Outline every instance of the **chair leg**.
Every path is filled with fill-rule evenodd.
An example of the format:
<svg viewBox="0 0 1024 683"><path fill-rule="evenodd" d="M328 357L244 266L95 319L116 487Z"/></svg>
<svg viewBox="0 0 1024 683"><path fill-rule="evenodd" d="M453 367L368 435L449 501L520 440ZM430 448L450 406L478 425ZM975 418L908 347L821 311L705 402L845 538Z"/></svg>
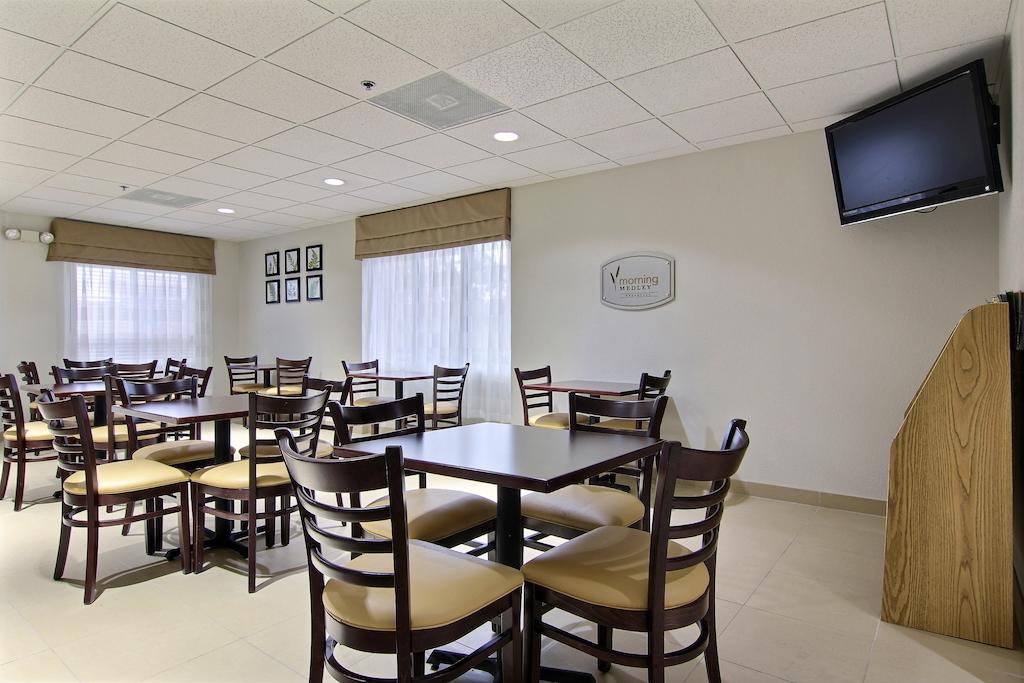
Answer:
<svg viewBox="0 0 1024 683"><path fill-rule="evenodd" d="M14 511L20 511L23 505L26 471L27 467L26 454L24 448L19 448L15 473L16 481Z"/></svg>
<svg viewBox="0 0 1024 683"><path fill-rule="evenodd" d="M277 509L276 504L277 499L274 497L268 497L264 503L267 516L265 523L265 536L266 546L268 549L273 547L276 541L276 529L277 519L273 516Z"/></svg>
<svg viewBox="0 0 1024 683"><path fill-rule="evenodd" d="M155 552L155 520L151 518L145 521L145 551L147 555L153 555ZM155 503L153 498L149 498L145 500L145 507L146 513L153 513L155 510Z"/></svg>
<svg viewBox="0 0 1024 683"><path fill-rule="evenodd" d="M290 541L290 512L285 512L281 518L281 541L282 545L287 546ZM281 509L287 511L290 505L290 496L281 496Z"/></svg>
<svg viewBox="0 0 1024 683"><path fill-rule="evenodd" d="M325 663L325 616L322 601L318 599L311 599L310 630L310 657L308 683L322 683ZM310 596L321 596L323 588L323 576L314 571L309 571Z"/></svg>
<svg viewBox="0 0 1024 683"><path fill-rule="evenodd" d="M426 657L425 652L418 652L413 654L413 675L417 677L424 676L426 671Z"/></svg>
<svg viewBox="0 0 1024 683"><path fill-rule="evenodd" d="M186 574L191 572L192 556L191 539L192 535L192 531L190 527L189 502L188 494L189 488L187 483L183 483L179 488L179 546L182 568L182 572Z"/></svg>
<svg viewBox="0 0 1024 683"><path fill-rule="evenodd" d="M92 510L93 516L90 517L87 526L87 542L86 575L84 601L85 604L92 604L96 598L97 568L98 562L98 545L99 529L97 515L98 517L98 510Z"/></svg>
<svg viewBox="0 0 1024 683"><path fill-rule="evenodd" d="M705 621L708 632L708 640L704 655L707 677L709 683L721 683L721 678L720 665L717 646L717 631L714 594L713 586L712 584L711 597L709 605L709 609L705 617ZM712 560L712 566L709 568L714 578L715 568Z"/></svg>
<svg viewBox="0 0 1024 683"><path fill-rule="evenodd" d="M253 594L256 590L256 562L257 540L257 521L255 518L257 511L257 507L255 499L251 497L246 506L248 518L247 539L247 563L248 585L248 592Z"/></svg>
<svg viewBox="0 0 1024 683"><path fill-rule="evenodd" d="M598 644L602 649L611 650L613 646L613 630L611 627L599 624L598 627ZM598 670L603 673L607 673L611 668L611 662L598 658Z"/></svg>
<svg viewBox="0 0 1024 683"><path fill-rule="evenodd" d="M127 503L125 510L125 518L126 520L131 517L134 513L134 501ZM130 531L131 524L127 522L123 525L121 535L125 536L129 535Z"/></svg>
<svg viewBox="0 0 1024 683"><path fill-rule="evenodd" d="M663 629L657 628L651 628L648 633L648 674L647 679L648 683L665 683L664 640L664 633Z"/></svg>
<svg viewBox="0 0 1024 683"><path fill-rule="evenodd" d="M193 573L199 573L203 570L205 542L205 525L204 498L202 487L193 483L190 488L190 498L193 511L193 538L197 540L193 544L193 552L192 569Z"/></svg>
<svg viewBox="0 0 1024 683"><path fill-rule="evenodd" d="M426 473L418 473L418 485L421 490L427 488L427 477Z"/></svg>
<svg viewBox="0 0 1024 683"><path fill-rule="evenodd" d="M64 574L70 541L71 527L65 523L65 518L69 513L72 508L62 502L61 523L58 548L54 571L54 580L61 580Z"/></svg>
<svg viewBox="0 0 1024 683"><path fill-rule="evenodd" d="M513 605L501 615L502 631L511 630L511 642L503 648L499 655L501 661L502 681L522 681L522 668L523 646L520 611L521 597L521 591L517 591L513 598Z"/></svg>
<svg viewBox="0 0 1024 683"><path fill-rule="evenodd" d="M156 551L161 551L163 547L163 538L164 518L162 514L153 520L154 524L154 546ZM164 505L162 497L157 497L154 502L155 509L158 512L163 511Z"/></svg>
<svg viewBox="0 0 1024 683"><path fill-rule="evenodd" d="M2 474L0 477L0 498L5 496L9 477L10 467L11 464L7 458L9 457L10 449L5 448L3 451Z"/></svg>
<svg viewBox="0 0 1024 683"><path fill-rule="evenodd" d="M541 618L539 607L535 600L535 587L527 582L524 587L526 667L524 680L528 683L539 683L540 679L541 655L541 636L539 630L539 622Z"/></svg>

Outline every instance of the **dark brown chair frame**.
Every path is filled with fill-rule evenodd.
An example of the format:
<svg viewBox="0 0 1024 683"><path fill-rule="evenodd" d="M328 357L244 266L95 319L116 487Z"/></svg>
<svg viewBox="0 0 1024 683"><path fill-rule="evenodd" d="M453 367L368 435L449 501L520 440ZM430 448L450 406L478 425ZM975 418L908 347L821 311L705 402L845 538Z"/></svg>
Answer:
<svg viewBox="0 0 1024 683"><path fill-rule="evenodd" d="M376 374L379 373L379 359L375 359L371 361L352 363L343 360L342 364L346 377L353 380L349 396L350 398L350 404L354 405L356 400L360 398L359 394L367 394L374 397L380 397L380 381L376 379L350 378L351 373L371 371Z"/></svg>
<svg viewBox="0 0 1024 683"><path fill-rule="evenodd" d="M343 380L336 380L307 377L304 385L303 394L312 391L319 392L328 391L330 395L328 401L328 406L332 402L337 402L344 406L348 401L353 380L350 376ZM329 431L333 433L336 431L332 416L330 422L324 420L321 425L321 431ZM335 433L332 439L333 445L339 445L338 437Z"/></svg>
<svg viewBox="0 0 1024 683"><path fill-rule="evenodd" d="M113 357L108 357L110 358L82 361L77 361L66 358L63 359L64 367L68 369L81 369L101 367L114 364Z"/></svg>
<svg viewBox="0 0 1024 683"><path fill-rule="evenodd" d="M170 377L179 377L181 368L187 365L187 361L186 357L179 360L169 357L165 360L163 375Z"/></svg>
<svg viewBox="0 0 1024 683"><path fill-rule="evenodd" d="M30 441L26 439L26 422L18 381L12 373L0 377L0 435L11 427L15 427L17 439L13 442L3 439L2 475L0 473L0 497L5 496L11 467L15 467L15 481L14 510L19 511L23 508L26 470L29 463L57 460L56 453L42 455L52 449L52 438L48 437L44 440Z"/></svg>
<svg viewBox="0 0 1024 683"><path fill-rule="evenodd" d="M312 356L302 359L294 359L276 358L276 370L275 385L277 389L278 395L287 395L281 393L283 387L297 387L301 390L308 375L312 361Z"/></svg>
<svg viewBox="0 0 1024 683"><path fill-rule="evenodd" d="M198 390L197 397L205 397L208 386L213 374L213 367L210 366L204 369L191 367L186 364L182 364L175 377L178 379L184 379L190 377L196 377L198 382Z"/></svg>
<svg viewBox="0 0 1024 683"><path fill-rule="evenodd" d="M153 380L156 376L157 360L141 363L117 363L113 364L111 374L134 381L146 381Z"/></svg>
<svg viewBox="0 0 1024 683"><path fill-rule="evenodd" d="M78 382L90 382L103 381L104 376L108 375L113 373L113 364L108 364L104 365L94 365L85 367L63 368L56 366L52 366L51 370L56 384L62 384Z"/></svg>
<svg viewBox="0 0 1024 683"><path fill-rule="evenodd" d="M433 371L432 402L435 411L427 417L430 429L434 430L445 427L461 426L463 419L462 413L465 384L467 380L470 364L466 363L462 368L447 368L435 365ZM456 412L452 414L446 414L442 417L439 413L439 403L450 403L456 402Z"/></svg>
<svg viewBox="0 0 1024 683"><path fill-rule="evenodd" d="M21 381L25 384L39 384L41 382L36 363L33 361L20 361L17 366L17 370L21 377ZM32 408L31 404L36 402L39 394L28 392L27 395L30 403L29 416L29 420L37 420L41 419L36 408Z"/></svg>
<svg viewBox="0 0 1024 683"><path fill-rule="evenodd" d="M554 412L553 391L534 390L535 393L530 394L526 393L532 390L527 382L540 379L544 381L540 384L550 384L552 379L551 365L542 368L522 371L518 367L514 369L521 396L524 426L530 426L529 413L530 409L541 408L547 413ZM530 402L539 399L539 402L530 403Z"/></svg>
<svg viewBox="0 0 1024 683"><path fill-rule="evenodd" d="M715 586L717 551L725 498L730 488L730 479L739 468L749 443L745 420L733 419L725 435L721 450L702 450L684 447L678 442L665 442L658 458L658 491L653 528L651 532L647 611L625 610L594 605L531 583L525 585L527 681L533 683L540 681L540 637L545 636L598 659L599 671L607 672L613 664L646 669L649 683L665 683L665 667L678 665L704 654L709 682L720 683L715 610ZM689 604L669 609L665 608L666 572L688 568L704 562L710 575L709 587L701 597ZM542 615L555 607L599 624L597 644L543 622ZM648 633L648 650L646 654L627 653L613 649L613 632L615 628ZM682 628L697 623L700 632L692 644L673 652L665 653L664 631ZM701 548L669 559L667 550L670 539L692 538L701 536ZM705 509L704 520L672 526L671 516L674 509ZM708 482L710 491L702 494L677 496L675 491L678 480Z"/></svg>
<svg viewBox="0 0 1024 683"><path fill-rule="evenodd" d="M225 363L229 377L229 393L233 395L236 394L248 393L247 391L235 391L235 385L240 383L253 384L258 384L258 372L256 368L258 364L258 356L241 357L235 358L224 356Z"/></svg>

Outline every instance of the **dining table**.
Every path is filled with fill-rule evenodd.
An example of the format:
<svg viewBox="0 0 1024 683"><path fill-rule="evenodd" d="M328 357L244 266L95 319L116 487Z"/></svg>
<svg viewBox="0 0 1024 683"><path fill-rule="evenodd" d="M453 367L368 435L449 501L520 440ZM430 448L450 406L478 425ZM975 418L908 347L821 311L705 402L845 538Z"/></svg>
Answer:
<svg viewBox="0 0 1024 683"><path fill-rule="evenodd" d="M44 390L51 390L56 398L63 399L76 394L82 395L93 399L93 426L107 425L107 412L106 389L104 381L81 381L59 384L53 383L21 384L21 390L27 394L38 395Z"/></svg>
<svg viewBox="0 0 1024 683"><path fill-rule="evenodd" d="M349 376L355 379L385 381L389 381L394 383L394 397L396 400L404 397L404 384L407 382L423 380L432 380L434 376L432 371L410 369L386 372L381 371L373 372L369 371L363 372L350 372Z"/></svg>

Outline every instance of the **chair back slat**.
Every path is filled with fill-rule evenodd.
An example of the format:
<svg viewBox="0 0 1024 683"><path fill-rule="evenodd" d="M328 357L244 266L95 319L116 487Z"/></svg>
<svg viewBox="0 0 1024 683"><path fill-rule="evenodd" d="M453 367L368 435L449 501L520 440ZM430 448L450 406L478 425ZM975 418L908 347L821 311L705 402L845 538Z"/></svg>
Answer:
<svg viewBox="0 0 1024 683"><path fill-rule="evenodd" d="M462 408L465 385L468 375L470 364L466 363L462 368L447 368L435 365L433 372L433 387L432 400L435 412L431 415L432 428L436 429L439 423L451 425L462 425Z"/></svg>
<svg viewBox="0 0 1024 683"><path fill-rule="evenodd" d="M2 425L2 432L14 427L16 431L17 442L22 443L25 438L25 420L19 386L16 377L12 374L0 376L0 421Z"/></svg>
<svg viewBox="0 0 1024 683"><path fill-rule="evenodd" d="M275 432L279 428L290 430L299 453L311 456L315 454L318 443L321 424L329 396L329 390L303 396L273 396L250 393L248 417L251 483L256 480L256 461L266 462L280 459ZM259 436L259 432L269 432L271 436ZM271 449L259 448L272 445ZM255 457L256 453L261 453L261 457Z"/></svg>
<svg viewBox="0 0 1024 683"><path fill-rule="evenodd" d="M670 383L671 377L671 370L666 370L662 376L653 375L646 372L642 373L639 388L638 399L649 399L656 398L665 394Z"/></svg>
<svg viewBox="0 0 1024 683"><path fill-rule="evenodd" d="M114 364L113 357L103 359L79 361L63 358L64 367L70 369L76 369L103 367Z"/></svg>
<svg viewBox="0 0 1024 683"><path fill-rule="evenodd" d="M327 406L335 428L336 439L335 446L342 446L353 443L409 434L421 434L425 430L424 407L423 395L418 393L414 396L387 402L365 406L347 406L337 401L333 401ZM376 425L399 420L405 421L405 426L385 433L358 435L354 435L355 427Z"/></svg>
<svg viewBox="0 0 1024 683"><path fill-rule="evenodd" d="M179 379L185 379L191 377L196 377L198 384L198 397L204 397L213 373L213 367L210 366L204 369L191 367L186 364L183 359L182 363L175 376Z"/></svg>
<svg viewBox="0 0 1024 683"><path fill-rule="evenodd" d="M113 373L114 365L112 364L94 366L67 368L61 368L56 366L52 366L52 372L56 384L62 384L80 382L102 381L105 376Z"/></svg>
<svg viewBox="0 0 1024 683"><path fill-rule="evenodd" d="M276 358L276 384L279 394L281 394L282 387L302 387L305 380L309 373L309 369L311 365L312 357L303 359L293 360L281 358Z"/></svg>
<svg viewBox="0 0 1024 683"><path fill-rule="evenodd" d="M526 383L531 382L538 384L550 384L552 377L551 367L549 365L542 368L531 370L514 369L522 400L524 425L529 426L529 413L531 409L539 408L549 413L554 411L553 392L534 390Z"/></svg>
<svg viewBox="0 0 1024 683"><path fill-rule="evenodd" d="M155 377L158 361L154 360L149 362L129 364L130 363L114 363L112 373L116 376L135 381L142 381L151 380Z"/></svg>
<svg viewBox="0 0 1024 683"><path fill-rule="evenodd" d="M171 377L178 377L181 369L187 364L187 359L183 358L179 360L169 357L165 360L163 375Z"/></svg>
<svg viewBox="0 0 1024 683"><path fill-rule="evenodd" d="M110 380L116 390L114 396L121 406L128 408L148 403L196 398L198 394L198 381L196 377L177 379L162 378L150 381L133 381L120 377L111 376ZM132 452L137 449L140 440L165 439L169 435L178 435L185 431L189 432L189 438L196 438L196 424L185 427L180 425L162 424L157 427L140 429L139 425L148 421L128 415L126 419L129 437L128 451Z"/></svg>
<svg viewBox="0 0 1024 683"><path fill-rule="evenodd" d="M367 397L380 395L379 380L375 379L355 378L348 377L352 372L371 372L375 374L379 372L379 358L369 361L350 363L346 361L342 361L343 370L348 378L353 380L350 392L350 403L354 403L355 399L363 395Z"/></svg>
<svg viewBox="0 0 1024 683"><path fill-rule="evenodd" d="M574 392L569 392L570 431L585 431L645 436L659 440L661 426L667 406L668 398L664 396L646 400L620 400L599 398L581 395ZM621 429L601 427L591 421L586 416L605 418L633 420L639 426L631 429Z"/></svg>
<svg viewBox="0 0 1024 683"><path fill-rule="evenodd" d="M229 376L229 386L232 387L237 384L243 383L254 384L257 382L257 372L258 356L240 357L232 357L224 356L225 362Z"/></svg>
<svg viewBox="0 0 1024 683"><path fill-rule="evenodd" d="M307 376L303 388L303 394L312 391L329 391L329 403L337 402L343 405L348 402L351 390L353 379L347 376L344 380L334 380L319 378L313 378ZM321 425L321 429L334 433L336 429L332 414L328 406L328 410ZM335 445L339 444L337 437L333 435L332 440Z"/></svg>
<svg viewBox="0 0 1024 683"><path fill-rule="evenodd" d="M53 449L57 452L59 473L62 480L74 472L85 470L86 495L90 505L97 492L97 480L96 475L97 459L95 447L92 437L92 429L89 412L84 397L77 393L67 398L56 399L50 389L44 389L41 393L38 402L38 408L42 418L48 422L48 427L53 440Z"/></svg>
<svg viewBox="0 0 1024 683"><path fill-rule="evenodd" d="M36 363L33 361L20 361L17 366L17 370L21 377L21 381L26 384L40 384L40 379Z"/></svg>

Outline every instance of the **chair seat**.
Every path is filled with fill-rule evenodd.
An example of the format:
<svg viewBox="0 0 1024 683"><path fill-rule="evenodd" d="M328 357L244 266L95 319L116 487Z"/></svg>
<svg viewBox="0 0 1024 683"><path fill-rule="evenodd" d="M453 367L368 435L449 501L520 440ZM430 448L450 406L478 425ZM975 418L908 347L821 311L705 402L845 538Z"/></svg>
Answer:
<svg viewBox="0 0 1024 683"><path fill-rule="evenodd" d="M261 383L237 383L231 385L231 391L237 393L256 392L261 391L267 388Z"/></svg>
<svg viewBox="0 0 1024 683"><path fill-rule="evenodd" d="M95 444L106 444L109 440L109 433L107 425L92 427L92 437ZM114 424L114 438L116 443L124 443L129 440L128 427L126 423ZM146 441L147 439L145 432L151 430L158 429L162 426L158 423L147 422L136 424L140 441ZM157 438L157 435L150 435L149 440Z"/></svg>
<svg viewBox="0 0 1024 683"><path fill-rule="evenodd" d="M612 419L602 420L593 424L592 426L611 429L630 430L637 430L638 420L622 419ZM639 423L641 425L640 429L645 429L647 424L647 420L640 420Z"/></svg>
<svg viewBox="0 0 1024 683"><path fill-rule="evenodd" d="M46 421L30 421L25 423L24 435L27 442L51 441L52 437ZM15 426L11 426L3 432L3 439L7 442L17 442L18 438L17 434L17 430Z"/></svg>
<svg viewBox="0 0 1024 683"><path fill-rule="evenodd" d="M521 504L523 516L533 518L578 530L586 531L607 526L631 526L643 518L645 511L643 503L633 494L603 486L581 484L569 486L549 494L535 493L524 496Z"/></svg>
<svg viewBox="0 0 1024 683"><path fill-rule="evenodd" d="M124 460L99 465L96 470L97 476L97 493L102 494L121 494L187 482L190 478L186 472L162 463L151 460ZM71 474L64 482L64 490L71 495L86 495L85 471L78 471Z"/></svg>
<svg viewBox="0 0 1024 683"><path fill-rule="evenodd" d="M303 394L302 387L301 385L286 385L288 386L277 387L261 388L257 391L260 395L273 396L297 396Z"/></svg>
<svg viewBox="0 0 1024 683"><path fill-rule="evenodd" d="M441 401L436 410L436 414L440 416L458 415L458 402ZM432 402L428 402L424 404L424 415L435 415L435 404Z"/></svg>
<svg viewBox="0 0 1024 683"><path fill-rule="evenodd" d="M353 399L353 405L358 406L367 406L376 405L389 402L395 400L393 397L372 395L374 396L370 396L358 397Z"/></svg>
<svg viewBox="0 0 1024 683"><path fill-rule="evenodd" d="M530 416L529 421L531 426L553 429L569 429L570 417L567 413L553 412Z"/></svg>
<svg viewBox="0 0 1024 683"><path fill-rule="evenodd" d="M406 505L409 538L427 541L438 541L496 518L496 503L479 495L452 490L427 488L407 490L406 495ZM371 534L384 538L391 538L390 520L363 523L363 528ZM388 496L372 502L369 507L388 505Z"/></svg>
<svg viewBox="0 0 1024 683"><path fill-rule="evenodd" d="M133 459L140 459L151 460L171 465L175 465L199 462L213 459L215 454L215 442L199 440L178 440L153 444L139 448L132 455ZM235 452L235 448L230 448L231 455Z"/></svg>
<svg viewBox="0 0 1024 683"><path fill-rule="evenodd" d="M257 457L281 457L280 447L275 444L257 444L256 448L257 452ZM328 457L333 455L333 446L329 441L318 440L315 452L315 457ZM238 450L239 455L243 458L249 458L250 448L247 444Z"/></svg>
<svg viewBox="0 0 1024 683"><path fill-rule="evenodd" d="M618 609L643 611L647 609L650 543L651 535L641 530L623 527L604 527L589 532L545 552L523 566L523 573L529 582L594 605ZM679 607L696 601L708 590L710 578L706 565L700 563L691 567L666 573L665 608ZM669 557L678 557L690 551L684 546L669 540Z"/></svg>
<svg viewBox="0 0 1024 683"><path fill-rule="evenodd" d="M234 462L216 465L198 470L192 473L191 480L196 483L220 488L245 490L249 488L249 460L240 460ZM256 469L256 481L257 487L268 487L286 484L290 481L288 473L284 462L258 463Z"/></svg>
<svg viewBox="0 0 1024 683"><path fill-rule="evenodd" d="M409 541L410 608L412 630L421 630L442 627L469 616L521 587L524 580L521 571L420 541ZM337 621L353 627L375 631L395 631L395 593L393 588L362 587L331 579L325 586L322 595L325 611ZM364 554L346 563L347 567L363 571L389 573L393 571L392 554Z"/></svg>

